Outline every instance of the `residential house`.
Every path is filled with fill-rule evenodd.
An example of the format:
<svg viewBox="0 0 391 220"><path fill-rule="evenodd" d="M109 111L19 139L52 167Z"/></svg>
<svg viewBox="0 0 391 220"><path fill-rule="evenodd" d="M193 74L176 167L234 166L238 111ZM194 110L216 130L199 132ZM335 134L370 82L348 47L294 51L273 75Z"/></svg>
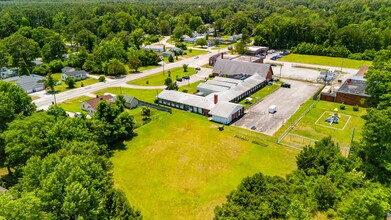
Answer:
<svg viewBox="0 0 391 220"><path fill-rule="evenodd" d="M242 34L236 34L238 35L233 35L228 38L228 41L231 42L235 42L242 38Z"/></svg>
<svg viewBox="0 0 391 220"><path fill-rule="evenodd" d="M104 95L102 96L90 99L81 103L82 107L83 110L87 111L89 115L93 116L96 111L96 109L100 101L104 100L110 104L115 103L116 99L116 97L111 95Z"/></svg>
<svg viewBox="0 0 391 220"><path fill-rule="evenodd" d="M135 108L138 106L138 99L132 96L128 95L122 95L125 100L125 107L130 109Z"/></svg>
<svg viewBox="0 0 391 220"><path fill-rule="evenodd" d="M183 41L190 44L195 44L197 40L197 38L193 38L187 37L189 38L183 38Z"/></svg>
<svg viewBox="0 0 391 220"><path fill-rule="evenodd" d="M84 70L75 70L74 68L70 67L65 67L62 69L63 75L62 73L61 78L64 82L66 79L66 78L70 77L74 79L76 81L84 79L88 78L87 77L87 72Z"/></svg>
<svg viewBox="0 0 391 220"><path fill-rule="evenodd" d="M143 48L147 50L151 50L155 52L165 52L166 50L166 49L165 45L161 44L154 44L150 45L147 45L143 47Z"/></svg>
<svg viewBox="0 0 391 220"><path fill-rule="evenodd" d="M4 79L16 76L18 75L18 72L15 70L11 70L5 67L3 67L2 69L1 67L0 74L0 78L3 79Z"/></svg>
<svg viewBox="0 0 391 220"><path fill-rule="evenodd" d="M45 77L33 74L29 75L30 76L25 75L21 76L15 83L29 94L30 93L41 91L45 89L44 81L47 79Z"/></svg>

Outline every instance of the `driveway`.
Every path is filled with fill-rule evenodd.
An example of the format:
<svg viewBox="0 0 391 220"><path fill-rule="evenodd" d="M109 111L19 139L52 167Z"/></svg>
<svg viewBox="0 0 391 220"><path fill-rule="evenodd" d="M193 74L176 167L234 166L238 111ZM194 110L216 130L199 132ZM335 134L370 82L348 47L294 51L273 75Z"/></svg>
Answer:
<svg viewBox="0 0 391 220"><path fill-rule="evenodd" d="M249 108L244 116L236 122L234 124L235 126L242 127L250 130L252 126L255 126L255 131L257 131L269 135L273 135L299 108L305 101L312 97L321 85L319 84L313 84L304 82L288 80L284 80L284 82L291 84L291 88L281 88L276 91L268 96L263 100L259 103ZM268 114L268 108L272 105L277 105L277 112L273 114Z"/></svg>

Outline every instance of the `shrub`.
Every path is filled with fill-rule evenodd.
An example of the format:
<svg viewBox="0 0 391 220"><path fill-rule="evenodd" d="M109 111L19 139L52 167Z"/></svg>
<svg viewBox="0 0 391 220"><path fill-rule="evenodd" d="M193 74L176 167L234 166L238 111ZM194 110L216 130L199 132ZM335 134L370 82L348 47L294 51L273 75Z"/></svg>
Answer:
<svg viewBox="0 0 391 220"><path fill-rule="evenodd" d="M82 81L81 83L81 87L84 87L84 85Z"/></svg>
<svg viewBox="0 0 391 220"><path fill-rule="evenodd" d="M168 60L170 63L174 62L174 59L172 55L170 55L168 59Z"/></svg>
<svg viewBox="0 0 391 220"><path fill-rule="evenodd" d="M192 53L192 49L190 47L189 52L190 53Z"/></svg>
<svg viewBox="0 0 391 220"><path fill-rule="evenodd" d="M103 76L101 76L98 78L99 82L105 82L105 77Z"/></svg>
<svg viewBox="0 0 391 220"><path fill-rule="evenodd" d="M346 108L346 107L343 103L341 106L340 104L340 109L343 110L347 109Z"/></svg>
<svg viewBox="0 0 391 220"><path fill-rule="evenodd" d="M359 111L359 107L358 106L354 106L353 109L353 111Z"/></svg>
<svg viewBox="0 0 391 220"><path fill-rule="evenodd" d="M188 91L189 90L185 89L181 92L186 93L188 93Z"/></svg>

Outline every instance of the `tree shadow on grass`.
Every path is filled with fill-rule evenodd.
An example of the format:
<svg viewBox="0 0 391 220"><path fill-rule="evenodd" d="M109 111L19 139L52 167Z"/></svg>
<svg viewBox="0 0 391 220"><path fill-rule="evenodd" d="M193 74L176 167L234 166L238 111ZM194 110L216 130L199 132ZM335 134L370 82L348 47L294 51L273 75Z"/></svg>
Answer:
<svg viewBox="0 0 391 220"><path fill-rule="evenodd" d="M123 140L119 141L116 142L111 144L110 149L111 149L110 156L113 156L113 152L116 151L122 151L127 150L127 144L124 142L128 142L130 141L135 137L137 136L137 133L136 133L132 134L132 135L128 137Z"/></svg>

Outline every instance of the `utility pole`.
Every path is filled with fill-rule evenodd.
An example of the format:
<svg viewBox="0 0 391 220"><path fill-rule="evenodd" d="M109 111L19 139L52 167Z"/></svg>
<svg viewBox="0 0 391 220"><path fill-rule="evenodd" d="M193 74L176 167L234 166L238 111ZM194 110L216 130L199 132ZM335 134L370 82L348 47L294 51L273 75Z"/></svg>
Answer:
<svg viewBox="0 0 391 220"><path fill-rule="evenodd" d="M54 100L54 105L56 105L56 99L55 92L53 92Z"/></svg>

